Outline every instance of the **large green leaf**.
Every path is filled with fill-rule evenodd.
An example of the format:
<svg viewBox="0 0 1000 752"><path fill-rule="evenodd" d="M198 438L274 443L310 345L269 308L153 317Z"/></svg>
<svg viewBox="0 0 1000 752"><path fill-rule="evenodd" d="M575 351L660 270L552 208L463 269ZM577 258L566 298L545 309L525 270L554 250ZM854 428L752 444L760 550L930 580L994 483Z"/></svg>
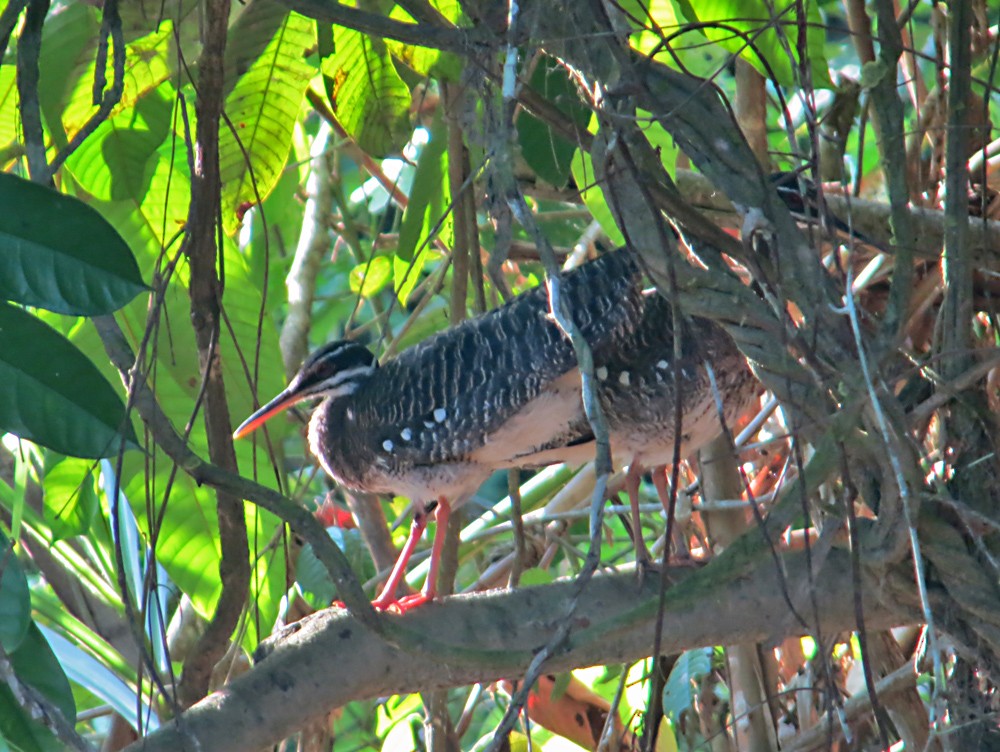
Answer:
<svg viewBox="0 0 1000 752"><path fill-rule="evenodd" d="M556 133L551 127L524 111L517 120L518 142L525 160L540 178L551 185L560 188L566 185L571 174L571 162L577 146ZM580 127L585 127L590 120L591 110L582 101L565 68L553 58L545 56L539 62L531 76L530 87L562 113L566 119Z"/></svg>
<svg viewBox="0 0 1000 752"><path fill-rule="evenodd" d="M104 121L96 130L67 161L66 166L84 190L101 201L126 200L141 202L154 177L158 160L163 158L158 150L170 134L174 112L175 91L171 85L162 85L147 92L133 107L123 111Z"/></svg>
<svg viewBox="0 0 1000 752"><path fill-rule="evenodd" d="M782 86L794 86L800 80L795 69L798 65L798 29L800 20L807 24L806 45L813 86L821 88L833 87L824 53L825 29L816 0L807 0L801 4L794 0L676 0L678 6L689 22L704 24L700 29L707 37L729 51L742 57L765 76L775 78ZM803 7L807 18L799 19L798 15Z"/></svg>
<svg viewBox="0 0 1000 752"><path fill-rule="evenodd" d="M99 24L91 13L74 9L72 23L61 22L50 30L47 22L40 64L44 91L50 85L53 90L39 97L50 128L60 137L72 138L97 111L93 90L96 67ZM110 112L112 116L129 109L169 77L175 66L171 60L172 26L168 21L157 29L125 45L125 66L121 97ZM109 89L114 79L113 55L109 48L103 77Z"/></svg>
<svg viewBox="0 0 1000 752"><path fill-rule="evenodd" d="M87 533L98 508L98 497L93 472L93 462L75 458L67 458L47 451L43 486L44 490L43 503L44 519L50 524L53 534L53 540L59 540Z"/></svg>
<svg viewBox="0 0 1000 752"><path fill-rule="evenodd" d="M455 54L436 49L418 46L387 39L386 45L393 56L421 76L454 81L459 79L462 68L462 60ZM468 25L460 3L455 0L433 3L443 17L457 26ZM390 18L409 23L414 23L415 19L397 3L390 13Z"/></svg>
<svg viewBox="0 0 1000 752"><path fill-rule="evenodd" d="M246 46L263 49L259 55L242 63L227 59L226 74L232 78L226 81L227 93L224 109L229 122L222 124L220 134L220 165L222 185L222 216L226 232L233 232L240 224L242 206L265 198L277 182L288 157L294 127L308 83L315 71L303 61L307 51L315 46L315 25L313 21L288 10L274 0L255 0L244 11L229 33L231 41L227 48L227 58L246 55Z"/></svg>
<svg viewBox="0 0 1000 752"><path fill-rule="evenodd" d="M399 301L405 306L414 288L421 280L421 272L429 256L429 245L433 237L440 238L449 248L454 242L454 224L451 187L448 178L447 132L442 117L436 116L432 127L430 140L421 150L400 229L398 249L393 261L394 287Z"/></svg>
<svg viewBox="0 0 1000 752"><path fill-rule="evenodd" d="M117 452L123 430L126 439L135 444L135 437L120 396L85 355L61 335L32 315L14 306L0 302L0 384L0 429L33 441L67 455L91 458L110 456Z"/></svg>
<svg viewBox="0 0 1000 752"><path fill-rule="evenodd" d="M24 639L16 651L10 654L11 662L18 679L30 685L41 693L59 710L70 725L74 725L76 720L76 710L74 698L68 680L51 648L37 625L32 621Z"/></svg>
<svg viewBox="0 0 1000 752"><path fill-rule="evenodd" d="M0 65L0 171L4 168L9 161L24 151L19 141L19 126L18 97L16 83L16 70L14 65Z"/></svg>
<svg viewBox="0 0 1000 752"><path fill-rule="evenodd" d="M0 214L0 297L62 313L74 315L99 315L117 310L145 289L134 258L127 244L108 222L93 209L78 200L9 174L0 173L0 204L4 209Z"/></svg>
<svg viewBox="0 0 1000 752"><path fill-rule="evenodd" d="M0 579L0 646L9 653L17 648L26 635L31 620L30 605L30 596L26 578L7 537L0 531L0 568L2 572Z"/></svg>
<svg viewBox="0 0 1000 752"><path fill-rule="evenodd" d="M57 146L62 146L68 141L67 130L72 134L94 109L92 102L93 70L96 57L96 41L101 25L98 10L85 3L70 3L46 20L39 63L39 103L49 131ZM63 118L67 113L67 102L74 98L83 110L68 117L72 124L63 128Z"/></svg>
<svg viewBox="0 0 1000 752"><path fill-rule="evenodd" d="M323 61L322 69L327 81L327 90L335 111L342 125L364 151L376 157L383 157L400 149L406 143L411 131L409 116L411 97L409 90L396 71L383 40L338 25L334 29L334 54Z"/></svg>

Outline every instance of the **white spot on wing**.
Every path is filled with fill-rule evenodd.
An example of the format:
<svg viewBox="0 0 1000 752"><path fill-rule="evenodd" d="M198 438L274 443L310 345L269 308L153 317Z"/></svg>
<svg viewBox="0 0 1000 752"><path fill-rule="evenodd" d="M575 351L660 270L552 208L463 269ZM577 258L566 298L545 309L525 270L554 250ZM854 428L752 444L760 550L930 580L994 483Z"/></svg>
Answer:
<svg viewBox="0 0 1000 752"><path fill-rule="evenodd" d="M382 444L383 449L388 452L392 452L394 447L393 442L387 438Z"/></svg>
<svg viewBox="0 0 1000 752"><path fill-rule="evenodd" d="M405 428L401 431L400 435L403 440L408 442L412 440L412 432L409 428Z"/></svg>
<svg viewBox="0 0 1000 752"><path fill-rule="evenodd" d="M621 385L625 386L629 386L630 382L630 376L628 371L622 371L619 377L619 381Z"/></svg>
<svg viewBox="0 0 1000 752"><path fill-rule="evenodd" d="M434 419L437 423L441 423L445 420L447 416L447 411L443 408L438 408L433 411L433 415Z"/></svg>
<svg viewBox="0 0 1000 752"><path fill-rule="evenodd" d="M661 360L657 362L656 367L659 369L665 370L669 367L669 363L665 360Z"/></svg>
<svg viewBox="0 0 1000 752"><path fill-rule="evenodd" d="M602 366L596 369L595 374L600 381L606 380L608 376L608 371L606 367Z"/></svg>

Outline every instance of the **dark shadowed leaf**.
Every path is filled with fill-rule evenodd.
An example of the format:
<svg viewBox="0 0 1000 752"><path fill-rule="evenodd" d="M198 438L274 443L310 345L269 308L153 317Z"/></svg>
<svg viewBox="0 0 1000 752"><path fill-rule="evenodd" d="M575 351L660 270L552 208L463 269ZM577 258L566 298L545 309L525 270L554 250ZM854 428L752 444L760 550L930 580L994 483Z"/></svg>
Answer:
<svg viewBox="0 0 1000 752"><path fill-rule="evenodd" d="M24 638L30 623L30 599L28 585L23 571L10 545L8 538L0 531L0 569L3 573L0 577L0 645L8 653L16 649Z"/></svg>
<svg viewBox="0 0 1000 752"><path fill-rule="evenodd" d="M127 440L134 445L136 441L121 398L88 358L61 335L32 315L16 307L0 302L0 381L4 386L0 391L0 429L72 456L92 458L111 456L118 450L122 429Z"/></svg>
<svg viewBox="0 0 1000 752"><path fill-rule="evenodd" d="M98 315L115 311L145 289L135 259L125 241L99 213L80 201L9 174L0 174L0 204L4 209L0 214L0 297L70 315Z"/></svg>
<svg viewBox="0 0 1000 752"><path fill-rule="evenodd" d="M552 128L528 113L522 113L517 121L518 142L525 160L542 180L556 187L566 186L571 173L571 162L577 146L554 132ZM592 116L590 110L581 100L576 87L570 79L564 67L551 57L544 57L535 68L530 81L531 88L566 116L567 120L584 129Z"/></svg>
<svg viewBox="0 0 1000 752"><path fill-rule="evenodd" d="M37 625L32 621L25 637L17 650L10 655L11 663L19 680L28 684L38 691L60 710L67 722L71 725L75 724L76 710L74 698L67 678L54 653Z"/></svg>

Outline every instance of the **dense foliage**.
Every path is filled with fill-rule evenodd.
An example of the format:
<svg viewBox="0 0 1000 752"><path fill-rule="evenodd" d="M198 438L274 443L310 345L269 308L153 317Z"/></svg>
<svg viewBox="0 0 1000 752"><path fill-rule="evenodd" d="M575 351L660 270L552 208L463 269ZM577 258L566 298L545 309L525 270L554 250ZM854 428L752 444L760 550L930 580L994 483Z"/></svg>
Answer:
<svg viewBox="0 0 1000 752"><path fill-rule="evenodd" d="M329 0L67 2L0 0L0 677L0 750L121 749L140 737L172 750L183 735L207 750L297 743L304 749L467 749L509 739L512 748L596 748L608 717L607 749L820 749L829 742L853 749L986 748L996 724L1000 631L996 284L1000 139L992 122L1000 48L997 8L984 0L944 3L633 0L610 4L433 0L348 5ZM280 390L311 348L336 337L361 338L384 358L542 281L555 262L572 266L626 241L639 248L654 284L684 312L716 319L732 336L762 381L759 407L705 453L666 473L677 504L670 528L649 478L642 486L643 530L627 522L622 470L603 478L600 462L493 476L454 526L446 589L472 591L519 585L486 601L448 600L421 613L377 618L362 607L405 537L410 498L372 499L335 487L307 453L301 413L234 444L231 427ZM681 567L646 574L614 612L557 582L586 570L592 495L607 482L601 565L631 564L635 533ZM328 688L288 682L273 694L207 693L251 684L283 659L284 628L336 599L351 610L328 615L350 645L341 658L301 636L303 655L343 693L319 712ZM503 608L528 637L474 630ZM538 650L546 656L525 699L515 683ZM350 652L373 676L337 674ZM401 656L374 679L386 645ZM417 564L408 579L419 586L427 564Z"/></svg>

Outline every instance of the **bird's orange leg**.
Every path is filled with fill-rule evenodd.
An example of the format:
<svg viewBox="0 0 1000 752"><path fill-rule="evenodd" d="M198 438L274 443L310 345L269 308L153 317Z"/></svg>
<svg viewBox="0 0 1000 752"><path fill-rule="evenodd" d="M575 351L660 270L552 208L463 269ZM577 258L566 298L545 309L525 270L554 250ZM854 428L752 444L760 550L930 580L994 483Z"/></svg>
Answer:
<svg viewBox="0 0 1000 752"><path fill-rule="evenodd" d="M398 577L401 582L406 563L400 568L400 561L409 558L427 523L428 514L424 513L416 514L411 530L411 537L404 548L383 593L372 605L378 610L391 610L397 613L402 613L433 600L436 594L437 579L451 508L446 499L442 496L438 500L435 512L436 528L432 547L428 573L422 592L397 599L394 595L399 582L390 590L393 575L397 574L396 570L400 569ZM419 526L420 532L414 536L412 531ZM387 593L390 597L385 599Z"/></svg>
<svg viewBox="0 0 1000 752"><path fill-rule="evenodd" d="M408 538L393 568L385 585L379 595L371 604L377 610L388 610L397 605L401 599L396 598L396 593L404 578L407 565L427 525L427 515L422 512L416 513L412 522Z"/></svg>

